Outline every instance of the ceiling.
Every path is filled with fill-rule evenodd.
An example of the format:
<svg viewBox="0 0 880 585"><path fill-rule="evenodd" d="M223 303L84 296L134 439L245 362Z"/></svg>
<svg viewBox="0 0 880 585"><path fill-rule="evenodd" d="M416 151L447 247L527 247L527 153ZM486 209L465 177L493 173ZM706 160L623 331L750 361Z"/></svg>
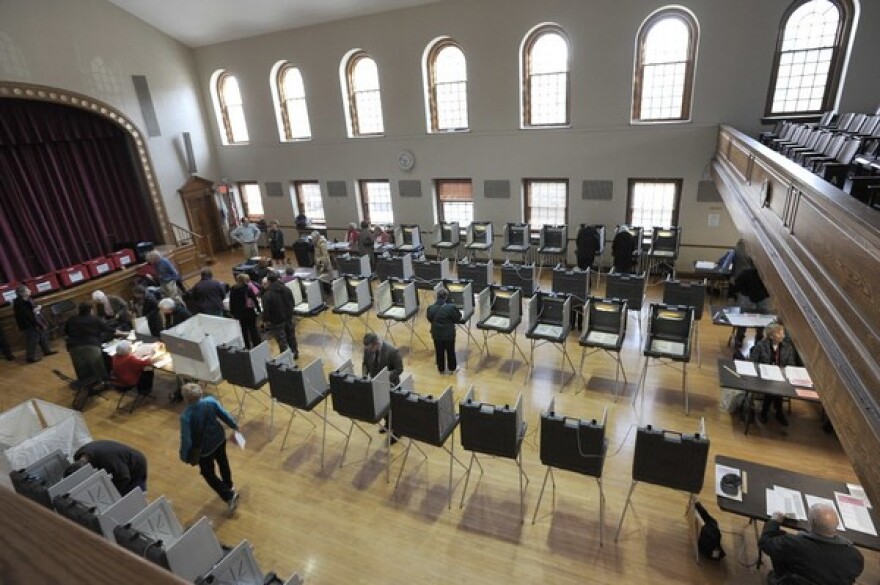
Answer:
<svg viewBox="0 0 880 585"><path fill-rule="evenodd" d="M197 47L305 26L437 2L441 0L147 0L109 0L114 4L188 46Z"/></svg>

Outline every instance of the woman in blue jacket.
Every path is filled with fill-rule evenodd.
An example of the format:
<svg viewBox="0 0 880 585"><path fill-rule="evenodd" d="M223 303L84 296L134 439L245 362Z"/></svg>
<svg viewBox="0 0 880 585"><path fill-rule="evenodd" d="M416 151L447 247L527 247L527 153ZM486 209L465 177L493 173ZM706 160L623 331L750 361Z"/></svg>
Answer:
<svg viewBox="0 0 880 585"><path fill-rule="evenodd" d="M210 487L227 503L230 513L234 512L238 504L239 495L233 488L233 482L226 451L226 434L220 423L222 421L233 430L239 430L235 420L214 397L205 395L200 384L188 383L183 386L181 392L187 406L180 417L181 435L180 460L193 465L199 465L201 474ZM220 478L215 473L215 462L220 472Z"/></svg>

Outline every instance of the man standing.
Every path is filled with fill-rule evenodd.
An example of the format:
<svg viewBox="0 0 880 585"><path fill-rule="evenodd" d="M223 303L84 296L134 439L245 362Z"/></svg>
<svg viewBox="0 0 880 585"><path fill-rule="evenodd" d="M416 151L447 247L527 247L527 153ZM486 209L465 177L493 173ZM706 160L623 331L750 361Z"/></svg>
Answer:
<svg viewBox="0 0 880 585"><path fill-rule="evenodd" d="M147 461L143 453L133 448L118 442L109 440L98 440L86 444L79 448L74 455L74 463L65 470L64 475L68 476L88 463L99 470L104 470L112 476L111 481L117 489L120 495L124 496L137 487L146 493L147 471Z"/></svg>
<svg viewBox="0 0 880 585"><path fill-rule="evenodd" d="M223 300L225 299L227 291L227 285L218 281L213 279L213 273L208 267L201 270L201 278L199 282L193 286L191 292L197 312L222 317L224 313Z"/></svg>
<svg viewBox="0 0 880 585"><path fill-rule="evenodd" d="M17 295L13 303L13 310L18 329L24 333L26 341L26 361L31 364L40 360L36 356L36 350L38 343L45 356L53 355L58 352L51 349L47 335L48 322L42 313L40 305L36 305L31 297L31 291L27 286L21 285L16 290Z"/></svg>
<svg viewBox="0 0 880 585"><path fill-rule="evenodd" d="M364 350L362 369L364 376L374 377L384 368L388 368L391 385L396 386L400 384L400 377L403 371L403 362L399 350L392 345L379 339L375 333L369 332L363 338Z"/></svg>
<svg viewBox="0 0 880 585"><path fill-rule="evenodd" d="M177 284L180 279L180 275L169 259L161 256L157 251L149 251L146 257L147 263L154 267L157 273L161 292L164 297L176 299L180 300L181 298Z"/></svg>
<svg viewBox="0 0 880 585"><path fill-rule="evenodd" d="M242 245L242 249L245 260L248 260L259 255L258 248L258 242L260 235L260 231L258 227L251 224L247 218L243 217L241 220L241 225L230 232L230 235L232 239Z"/></svg>
<svg viewBox="0 0 880 585"><path fill-rule="evenodd" d="M439 373L454 373L457 369L457 362L455 352L455 346L456 324L460 322L462 317L460 312L454 304L448 302L448 292L446 288L440 287L436 294L436 302L427 308L427 318L431 325L431 334L434 342L436 362Z"/></svg>
<svg viewBox="0 0 880 585"><path fill-rule="evenodd" d="M298 347L293 322L295 301L291 290L281 282L277 273L273 271L267 275L268 286L262 297L263 318L269 333L274 336L279 346L280 351L284 352L289 346L295 359L299 358Z"/></svg>
<svg viewBox="0 0 880 585"><path fill-rule="evenodd" d="M827 585L852 585L864 569L864 558L851 542L836 534L839 519L833 506L822 503L812 505L809 511L809 531L794 534L786 533L780 527L785 518L783 512L775 512L765 525L758 547L772 559L773 570L768 576L768 583L772 585L786 583L821 583Z"/></svg>

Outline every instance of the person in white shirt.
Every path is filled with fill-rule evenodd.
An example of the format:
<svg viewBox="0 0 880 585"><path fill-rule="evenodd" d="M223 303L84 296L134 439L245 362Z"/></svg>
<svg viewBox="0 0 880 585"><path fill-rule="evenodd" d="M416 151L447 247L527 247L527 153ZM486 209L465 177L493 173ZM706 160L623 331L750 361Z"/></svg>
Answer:
<svg viewBox="0 0 880 585"><path fill-rule="evenodd" d="M259 255L258 248L258 241L261 233L259 228L255 225L251 224L246 217L241 219L241 225L230 232L230 237L235 241L241 244L244 256L246 260Z"/></svg>

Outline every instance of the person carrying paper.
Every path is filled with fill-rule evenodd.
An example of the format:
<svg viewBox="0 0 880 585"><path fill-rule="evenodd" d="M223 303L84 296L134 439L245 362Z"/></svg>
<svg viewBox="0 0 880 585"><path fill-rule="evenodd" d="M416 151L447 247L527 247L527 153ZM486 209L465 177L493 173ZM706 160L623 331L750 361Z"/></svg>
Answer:
<svg viewBox="0 0 880 585"><path fill-rule="evenodd" d="M777 323L772 323L766 327L766 337L758 342L751 348L750 356L753 361L759 364L770 364L782 368L797 365L797 353L793 345L786 337L784 325ZM782 405L782 397L765 395L759 419L763 423L767 423L770 406L773 405L776 411L776 419L782 426L788 426L788 420L784 413Z"/></svg>
<svg viewBox="0 0 880 585"><path fill-rule="evenodd" d="M773 585L787 583L813 583L827 585L852 585L864 569L864 558L850 541L836 534L839 521L836 511L832 505L821 503L812 505L809 511L809 530L793 534L782 531L781 526L786 514L776 511L766 523L758 544L761 550L769 556L774 566L768 577L767 583Z"/></svg>

